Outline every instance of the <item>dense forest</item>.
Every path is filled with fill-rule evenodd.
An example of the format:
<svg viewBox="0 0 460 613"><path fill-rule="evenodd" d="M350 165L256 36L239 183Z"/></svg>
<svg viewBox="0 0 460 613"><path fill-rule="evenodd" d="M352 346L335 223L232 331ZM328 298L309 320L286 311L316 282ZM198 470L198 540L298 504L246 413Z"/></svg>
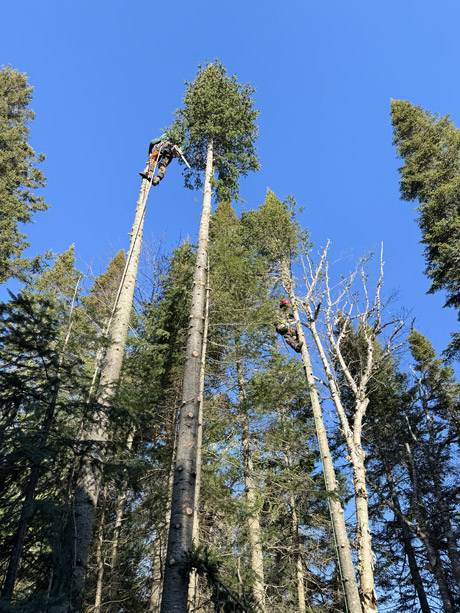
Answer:
<svg viewBox="0 0 460 613"><path fill-rule="evenodd" d="M199 67L165 136L180 148L185 187L202 193L202 212L197 240L186 239L169 252L159 243L143 239L143 225L153 177L142 176L128 251L116 253L99 276L77 268L75 249L26 258L27 226L35 212L48 209L40 163L45 158L29 145L32 90L26 75L8 66L0 71L0 281L15 279L18 286L0 306L0 611L7 613L163 613L210 612L297 613L454 612L460 610L459 387L452 364L460 354L460 334L455 332L442 356L414 326L413 317L399 308L386 288L383 247L363 256L346 272L299 222L298 207L286 181L286 194L279 196L269 189L237 212L240 179L260 168L256 147L258 113L251 84L242 84L218 60ZM396 155L400 158L400 198L416 203L430 292L444 291L448 307L460 310L460 132L449 119L396 99L390 105Z"/></svg>

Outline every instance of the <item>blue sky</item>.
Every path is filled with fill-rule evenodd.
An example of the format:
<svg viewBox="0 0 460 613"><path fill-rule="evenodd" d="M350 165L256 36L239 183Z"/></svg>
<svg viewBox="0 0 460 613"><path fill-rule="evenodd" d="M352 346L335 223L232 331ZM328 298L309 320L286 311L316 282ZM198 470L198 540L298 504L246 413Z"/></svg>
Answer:
<svg viewBox="0 0 460 613"><path fill-rule="evenodd" d="M300 221L310 229L313 241L321 246L330 237L333 257L347 257L350 265L368 248L384 242L386 269L385 291L399 290L399 304L411 310L421 332L429 336L439 351L447 345L450 332L459 329L454 311L442 310L443 295L425 295L429 285L424 275L423 251L412 205L399 201L397 166L389 120L390 98L401 98L450 116L460 126L459 66L460 48L458 33L460 5L456 0L310 1L275 2L271 0L223 3L206 1L163 3L111 0L65 2L54 0L1 2L3 28L0 43L0 62L26 72L35 88L32 106L38 116L32 127L31 144L47 156L43 168L48 181L45 196L52 210L36 215L34 226L27 228L32 254L50 249L61 252L74 243L79 260L101 270L108 255L127 245L148 144L170 121L184 94L184 80L193 80L198 64L218 57L231 73L256 87L256 106L261 110L259 148L262 170L242 182L241 192L248 209L261 204L268 186L281 198L291 192L305 209ZM146 236L162 237L169 246L188 235L195 241L202 197L184 189L178 164L172 164L162 185L150 193L146 221Z"/></svg>

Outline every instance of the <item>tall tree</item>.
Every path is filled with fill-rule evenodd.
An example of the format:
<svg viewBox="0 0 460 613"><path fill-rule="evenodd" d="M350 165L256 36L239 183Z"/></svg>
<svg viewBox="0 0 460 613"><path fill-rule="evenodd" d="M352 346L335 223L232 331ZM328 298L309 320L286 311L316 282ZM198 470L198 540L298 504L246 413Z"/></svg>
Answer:
<svg viewBox="0 0 460 613"><path fill-rule="evenodd" d="M310 396L327 491L330 496L329 501L334 532L337 543L337 551L348 608L352 613L361 613L362 609L358 589L344 517L343 506L340 499L340 490L329 446L317 384L312 367L312 361L305 340L294 292L294 284L291 272L291 266L302 249L307 248L308 234L302 231L293 217L293 199L289 198L284 202L279 201L273 192L268 189L265 201L259 210L246 213L246 219L252 235L259 245L259 249L270 258L280 281L291 301L293 315L299 337L302 342L301 353L306 380Z"/></svg>
<svg viewBox="0 0 460 613"><path fill-rule="evenodd" d="M139 194L131 236L130 247L127 255L125 268L116 297L108 333L109 341L101 371L98 390L94 400L94 411L83 436L85 445L74 493L73 502L75 514L75 562L67 593L57 611L67 611L71 605L79 612L82 605L85 576L96 507L100 491L105 449L109 437L110 421L110 411L120 375L126 346L128 329L132 310L134 292L142 240L146 204L151 183L143 178Z"/></svg>
<svg viewBox="0 0 460 613"><path fill-rule="evenodd" d="M173 140L182 142L185 153L194 170L185 172L186 185L204 186L203 204L200 225L184 372L182 404L180 415L167 557L161 609L162 613L185 612L187 607L188 579L186 555L192 546L196 465L196 447L199 412L200 376L207 275L209 225L213 184L218 199L239 195L238 178L258 168L254 142L257 134L256 120L258 113L254 108L253 89L248 85L240 85L234 75L230 77L221 63L217 60L200 68L194 81L187 84L183 107L176 112L176 119L170 131ZM203 183L201 172L205 171Z"/></svg>
<svg viewBox="0 0 460 613"><path fill-rule="evenodd" d="M422 242L425 246L426 273L431 281L430 293L445 289L447 296L446 306L456 308L460 312L460 133L448 116L442 117L423 110L421 106L416 106L407 101L393 100L391 106L391 115L398 156L404 160L404 164L399 170L401 176L400 185L401 199L409 201L418 201L418 223L422 232ZM460 353L460 333L454 333L448 351L449 357Z"/></svg>
<svg viewBox="0 0 460 613"><path fill-rule="evenodd" d="M33 88L28 84L27 75L9 67L0 69L0 233L1 237L0 252L0 284L11 277L23 278L26 271L35 261L21 257L23 252L29 245L26 241L26 235L20 231L20 225L30 222L34 213L48 208L43 197L35 195L34 190L45 185L42 171L35 166L44 160L44 155L35 153L28 141L30 130L28 125L36 116L29 106L31 101Z"/></svg>

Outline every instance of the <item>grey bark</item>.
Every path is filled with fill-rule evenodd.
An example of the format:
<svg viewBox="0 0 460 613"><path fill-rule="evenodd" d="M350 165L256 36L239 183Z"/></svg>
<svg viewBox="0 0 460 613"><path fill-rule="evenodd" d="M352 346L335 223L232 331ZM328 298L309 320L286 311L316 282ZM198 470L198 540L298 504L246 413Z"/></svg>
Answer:
<svg viewBox="0 0 460 613"><path fill-rule="evenodd" d="M167 542L167 531L169 527L171 516L171 503L174 479L175 460L177 440L177 420L175 416L173 424L173 439L172 444L173 450L168 479L168 492L166 506L166 511L163 530L160 530L155 541L154 552L152 563L152 586L149 604L149 613L157 613L160 609L164 575L164 566L166 558Z"/></svg>
<svg viewBox="0 0 460 613"><path fill-rule="evenodd" d="M292 305L292 310L299 338L302 343L301 354L315 422L317 437L323 469L326 489L329 495L328 499L331 515L331 519L336 541L338 559L349 613L362 613L362 610L357 582L352 560L350 544L347 534L343 508L339 498L339 491L323 418L321 405L312 368L310 357L298 312L292 282L288 265L286 261L282 263L282 280Z"/></svg>
<svg viewBox="0 0 460 613"><path fill-rule="evenodd" d="M194 273L191 311L188 332L184 373L182 403L180 415L176 462L171 509L171 516L161 609L161 613L186 613L189 577L186 566L186 554L192 547L193 532L194 502L196 479L197 438L200 399L200 366L202 349L206 290L209 232L212 190L211 182L213 173L213 143L211 139L208 144L204 188L203 204L200 225L196 263Z"/></svg>
<svg viewBox="0 0 460 613"><path fill-rule="evenodd" d="M292 536L294 541L296 569L298 603L298 613L306 613L305 592L305 580L300 545L298 515L297 517L295 498L291 491L289 494L289 502L291 517ZM290 452L285 452L285 463L287 468L291 469L291 461Z"/></svg>
<svg viewBox="0 0 460 613"><path fill-rule="evenodd" d="M251 442L251 437L244 377L242 358L237 355L236 365L241 423L241 435L245 489L245 496L248 507L247 524L251 558L251 569L254 575L254 580L252 588L254 598L258 608L262 613L266 612L265 599L262 536L258 507L257 486L254 473L253 456L253 448ZM235 340L238 355L239 341Z"/></svg>
<svg viewBox="0 0 460 613"><path fill-rule="evenodd" d="M73 500L75 532L76 533L72 585L72 602L64 602L61 607L57 608L56 612L67 612L71 605L76 612L81 610L88 555L102 476L105 446L108 440L109 430L109 411L111 403L121 371L133 301L142 238L146 204L150 188L150 182L145 179L142 182L138 199L125 271L121 283L118 301L109 331L110 340L101 373L99 389L96 398L96 408L84 437L86 449L83 455Z"/></svg>
<svg viewBox="0 0 460 613"><path fill-rule="evenodd" d="M210 290L209 283L209 259L208 259L207 282L204 326L202 350L200 369L200 386L197 443L196 478L196 482L194 500L194 516L192 538L193 545L196 547L199 543L199 506L201 483L202 446L203 430L203 410L206 361L209 315L209 294ZM190 573L188 599L191 607L195 608L198 595L198 576L194 569Z"/></svg>
<svg viewBox="0 0 460 613"><path fill-rule="evenodd" d="M101 508L101 515L97 538L96 559L97 573L96 592L93 613L99 613L101 612L104 569L104 561L102 547L103 549L103 541L105 517L106 506L108 494L108 489L105 485L103 493Z"/></svg>

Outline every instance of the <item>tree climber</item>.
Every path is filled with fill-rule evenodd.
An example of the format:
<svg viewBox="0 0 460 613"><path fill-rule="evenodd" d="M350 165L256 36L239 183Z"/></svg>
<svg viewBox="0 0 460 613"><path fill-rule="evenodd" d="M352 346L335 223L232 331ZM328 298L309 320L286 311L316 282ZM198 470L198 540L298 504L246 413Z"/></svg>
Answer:
<svg viewBox="0 0 460 613"><path fill-rule="evenodd" d="M294 319L293 314L287 310L291 305L288 299L282 299L280 303L280 310L278 313L278 320L275 324L275 329L285 340L288 345L293 348L296 352L300 353L301 349L303 343L299 340L297 330L293 325Z"/></svg>
<svg viewBox="0 0 460 613"><path fill-rule="evenodd" d="M149 156L146 167L143 171L139 173L142 177L150 181L156 166L158 163L159 171L152 181L152 185L156 186L163 178L166 171L166 168L175 157L182 157L179 147L170 141L164 133L162 136L152 140L149 146Z"/></svg>

